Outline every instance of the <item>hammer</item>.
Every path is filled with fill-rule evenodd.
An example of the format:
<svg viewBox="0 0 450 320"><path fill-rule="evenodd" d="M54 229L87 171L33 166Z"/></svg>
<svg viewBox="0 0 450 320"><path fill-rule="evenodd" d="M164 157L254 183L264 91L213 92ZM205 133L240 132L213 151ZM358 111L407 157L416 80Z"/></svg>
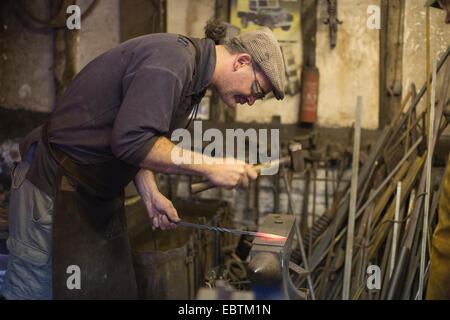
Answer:
<svg viewBox="0 0 450 320"><path fill-rule="evenodd" d="M267 168L267 169L275 166L288 165L295 171L298 172L304 171L304 162L305 154L306 150L302 150L301 143L294 143L289 146L289 151L290 155L280 158L280 159L263 164L260 164L253 167L254 170L259 174L262 169ZM194 194L216 187L212 182L208 181L204 181L191 184L191 190L192 194Z"/></svg>

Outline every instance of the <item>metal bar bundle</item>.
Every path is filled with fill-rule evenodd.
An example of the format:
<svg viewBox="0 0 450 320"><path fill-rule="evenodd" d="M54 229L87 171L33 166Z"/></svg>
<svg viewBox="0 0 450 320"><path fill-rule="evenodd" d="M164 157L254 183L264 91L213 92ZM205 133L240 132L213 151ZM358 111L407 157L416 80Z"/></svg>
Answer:
<svg viewBox="0 0 450 320"><path fill-rule="evenodd" d="M341 295L343 299L404 299L422 298L429 268L429 255L427 251L430 228L435 217L437 208L438 191L434 191L431 172L434 149L438 138L443 129L441 124L445 95L448 91L450 79L450 46L440 60L436 60L430 81L433 87L431 94L430 125L422 124L424 113L418 114L417 106L426 92L427 84L423 86L421 91L416 95L413 88L403 101L399 112L390 125L385 127L360 171L358 167L359 138L358 133L359 124L355 129L355 145L353 149L352 180L340 197L336 197L326 214L326 219L318 219L319 226L313 226L312 229L322 231L312 244L309 268L317 299L338 299ZM381 283L380 288L372 289L367 288L366 272L369 265L376 265L380 267ZM440 70L447 61L443 84L439 102L435 107L436 80ZM401 112L410 100L408 111ZM328 225L324 225L323 221L327 221Z"/></svg>

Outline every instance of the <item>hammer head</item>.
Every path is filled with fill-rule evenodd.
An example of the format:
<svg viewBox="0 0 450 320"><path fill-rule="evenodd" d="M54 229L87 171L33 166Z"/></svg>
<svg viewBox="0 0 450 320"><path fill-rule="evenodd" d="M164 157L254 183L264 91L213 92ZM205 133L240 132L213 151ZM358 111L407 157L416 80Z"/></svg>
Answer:
<svg viewBox="0 0 450 320"><path fill-rule="evenodd" d="M305 169L305 158L307 155L308 150L303 150L302 148L302 144L297 142L294 142L288 145L290 146L288 147L291 159L291 167L294 172L303 172Z"/></svg>

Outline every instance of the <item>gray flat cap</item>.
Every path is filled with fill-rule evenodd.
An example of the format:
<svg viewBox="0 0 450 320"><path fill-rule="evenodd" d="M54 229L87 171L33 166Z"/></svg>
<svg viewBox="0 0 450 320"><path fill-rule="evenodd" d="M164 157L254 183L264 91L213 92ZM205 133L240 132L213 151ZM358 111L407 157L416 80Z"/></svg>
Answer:
<svg viewBox="0 0 450 320"><path fill-rule="evenodd" d="M285 83L285 66L279 43L270 29L266 27L263 27L256 30L246 32L235 37L235 38L244 49L251 55L253 59L268 78L272 85L275 97L279 100L283 99L285 95L284 91Z"/></svg>

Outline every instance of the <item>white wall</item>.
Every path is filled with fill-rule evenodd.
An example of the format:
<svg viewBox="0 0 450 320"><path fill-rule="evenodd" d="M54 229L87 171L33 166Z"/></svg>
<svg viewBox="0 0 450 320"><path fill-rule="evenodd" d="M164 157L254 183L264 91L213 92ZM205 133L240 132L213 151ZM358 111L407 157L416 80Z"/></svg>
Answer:
<svg viewBox="0 0 450 320"><path fill-rule="evenodd" d="M354 121L357 95L363 96L363 109L362 128L373 129L378 128L379 96L379 31L367 28L367 20L369 16L367 9L369 5L380 5L380 0L342 0L338 2L338 18L345 22L338 26L338 38L337 46L331 51L329 43L329 27L321 22L327 17L327 0L319 0L318 15L316 59L316 63L320 73L320 81L318 105L318 125L332 127L350 127ZM299 120L300 94L288 96L281 102L274 99L259 101L252 107L241 106L237 107L236 117L238 121L249 122L269 122L274 115L280 115L282 123L297 123ZM302 69L301 40L294 46L297 54L296 59L299 64L299 72ZM172 13L172 15L183 14L181 9L181 13Z"/></svg>
<svg viewBox="0 0 450 320"><path fill-rule="evenodd" d="M238 105L236 111L236 120L242 122L250 122L254 121L260 123L270 122L273 116L280 116L282 123L294 123L298 122L299 116L300 94L291 95L287 93L282 101L278 101L271 95L272 98L269 97L262 101L258 101L251 107L244 105ZM282 45L289 45L295 60L295 64L299 81L301 76L301 68L303 61L302 47L301 22L301 4L289 3L291 1L285 1L279 5L283 5L285 10L293 15L293 24L288 31L284 31L280 28L275 28L274 33L278 40L286 41ZM237 11L247 11L248 7L248 1L241 0L237 2L236 9L232 11L231 22L239 26L241 22L237 15ZM251 22L246 30L252 30L260 27Z"/></svg>
<svg viewBox="0 0 450 320"><path fill-rule="evenodd" d="M51 29L35 32L24 27L17 19L15 15L11 14L3 26L4 32L3 40L8 46L0 51L0 87L0 104L9 108L48 112L53 111L55 100L55 91L53 70L54 66L53 57L53 33ZM81 27L77 53L76 70L79 71L89 62L100 54L119 44L119 0L101 0L91 15L81 21ZM44 18L50 12L45 0L34 2L24 2L31 11L37 15ZM78 0L77 3L84 13L91 0Z"/></svg>
<svg viewBox="0 0 450 320"><path fill-rule="evenodd" d="M87 64L96 57L106 51L118 45L120 41L120 0L100 0L99 3L95 9L89 16L81 21L81 25L79 45L77 51L77 71L79 71ZM91 0L78 0L77 3L81 8L83 13L85 11Z"/></svg>
<svg viewBox="0 0 450 320"><path fill-rule="evenodd" d="M189 36L202 38L204 35L204 28L208 20L214 17L215 2L211 0L167 0L167 29L168 33L177 33Z"/></svg>
<svg viewBox="0 0 450 320"><path fill-rule="evenodd" d="M55 88L53 80L53 31L50 29L42 29L38 32L26 28L12 11L5 14L1 13L4 19L1 26L2 30L0 33L0 105L4 106L11 109L22 109L45 112L51 111L54 103ZM37 1L31 2L23 2L27 9L43 19L48 18L50 14L50 9L46 2Z"/></svg>
<svg viewBox="0 0 450 320"><path fill-rule="evenodd" d="M366 23L369 16L367 10L369 5L380 5L380 0L339 0L338 17L345 22L339 26L337 47L330 51L328 27L320 22L326 17L327 0L319 0L316 60L320 73L318 124L322 126L337 127L350 126L354 120L354 113L357 95L363 95L363 128L373 129L378 127L378 101L379 31L368 29ZM37 111L52 111L54 102L52 34L37 34L15 24L16 29L10 34L18 36L0 56L2 68L2 88L0 96L0 104L12 108L24 108ZM100 54L119 44L120 34L120 0L100 0L98 7L87 18L82 20L77 58L77 70L81 70L86 64ZM407 0L406 4L404 28L403 75L403 94L405 95L413 81L419 90L425 81L425 11L423 0ZM214 16L214 0L168 0L167 5L168 32L184 34L203 38L206 21ZM271 99L259 102L252 107L238 106L236 115L238 121L251 122L267 122L275 115L280 115L283 123L297 123L299 116L299 95L288 96L281 102ZM450 27L444 24L445 11L431 8L431 53L433 58L437 53L442 54L450 43ZM297 62L301 71L301 43L294 49L298 53ZM44 16L45 8L40 8L38 2L31 8ZM78 0L83 12L91 0ZM7 24L3 28L13 27Z"/></svg>
<svg viewBox="0 0 450 320"><path fill-rule="evenodd" d="M379 31L375 29L368 29L367 24L368 15L367 10L369 5L380 5L380 0L364 0L354 1L346 0L338 1L338 18L344 22L338 26L337 46L332 50L330 50L328 25L320 23L327 15L327 0L319 0L317 42L317 66L320 72L319 99L318 124L327 127L346 127L351 126L355 118L357 96L361 95L363 99L362 127L368 129L376 129L378 125L379 101Z"/></svg>
<svg viewBox="0 0 450 320"><path fill-rule="evenodd" d="M424 1L418 0L406 0L405 17L405 25L403 57L403 96L405 96L410 88L411 83L415 83L417 91L421 91L420 90L426 81L426 10L424 6ZM445 11L433 8L430 8L430 45L431 67L432 68L434 59L437 55L441 56L450 44L450 25L445 25ZM418 107L419 112L425 110L426 94L422 99ZM403 110L407 111L407 107Z"/></svg>

